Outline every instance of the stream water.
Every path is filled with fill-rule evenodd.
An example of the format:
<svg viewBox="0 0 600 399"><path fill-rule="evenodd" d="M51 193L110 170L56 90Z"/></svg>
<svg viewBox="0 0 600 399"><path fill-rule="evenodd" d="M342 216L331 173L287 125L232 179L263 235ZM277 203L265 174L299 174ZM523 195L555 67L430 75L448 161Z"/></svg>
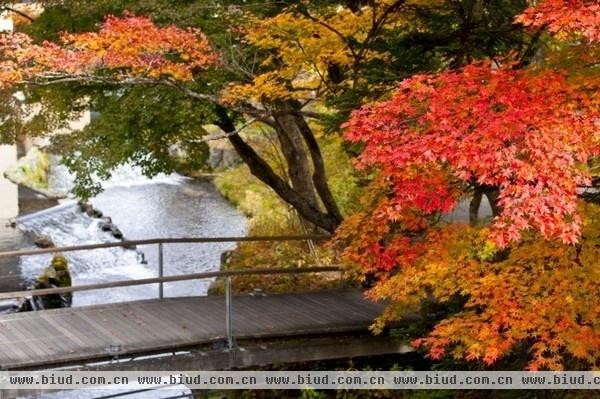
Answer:
<svg viewBox="0 0 600 399"><path fill-rule="evenodd" d="M126 239L141 239L162 237L225 236L241 236L245 234L245 218L223 199L210 183L197 181L178 175L162 176L152 179L144 178L136 169L125 167L116 172L111 180L105 184L105 190L91 201L94 206L112 219L113 223L122 231ZM153 277L157 276L157 246L144 246L134 249L114 248L65 253L69 263L74 285L78 285ZM103 232L99 226L101 220L82 213L75 201L68 201L59 206L19 218L18 223L20 229L49 237L56 246L64 246L117 241L110 232ZM234 247L233 243L176 244L164 246L164 274L169 275L218 270L221 252ZM148 285L74 293L73 306L156 298L158 291L157 285ZM178 283L165 284L165 296L205 295L211 281L191 281ZM32 281L49 263L51 255L24 257L20 260L22 276L27 281Z"/></svg>
<svg viewBox="0 0 600 399"><path fill-rule="evenodd" d="M219 195L212 184L193 180L179 175L161 175L151 179L144 178L135 168L124 167L114 172L112 179L104 184L104 191L90 201L94 207L110 218L128 240L163 237L193 237L244 236L246 231L245 218ZM118 241L111 233L102 231L99 220L82 213L76 201L68 200L58 206L18 218L18 229L1 226L0 231L0 251L32 246L23 233L29 232L49 237L56 246L63 246ZM115 248L66 253L74 285L135 279L157 276L157 246L141 246L134 249ZM167 244L164 249L164 275L171 275L218 270L221 253L234 247L234 243L211 243L207 244ZM73 306L78 306L153 298L157 297L159 288L155 285L141 286L73 293ZM166 389L138 392L123 390L100 390L60 392L38 396L49 399L87 399L120 394L132 399L163 398L191 394L185 386L180 385ZM10 271L12 280L20 280L29 287L42 270L49 264L51 255L23 257L18 262L18 267L3 265L4 275ZM191 281L164 285L165 296L189 296L206 294L210 281ZM62 189L69 189L71 177L61 168L55 167L52 174L51 184Z"/></svg>

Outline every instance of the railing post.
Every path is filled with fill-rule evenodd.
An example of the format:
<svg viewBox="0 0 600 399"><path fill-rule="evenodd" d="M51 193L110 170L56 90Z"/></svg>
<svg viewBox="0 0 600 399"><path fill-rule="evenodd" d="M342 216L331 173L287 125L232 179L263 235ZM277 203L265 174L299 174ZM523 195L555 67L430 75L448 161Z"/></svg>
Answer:
<svg viewBox="0 0 600 399"><path fill-rule="evenodd" d="M232 349L234 344L233 341L232 318L232 283L231 276L227 276L225 283L226 290L225 294L226 298L226 327L227 343L228 349Z"/></svg>
<svg viewBox="0 0 600 399"><path fill-rule="evenodd" d="M158 277L161 278L164 276L163 257L163 243L161 242L162 243L158 243ZM163 286L163 282L159 282L159 299L163 299L164 295Z"/></svg>

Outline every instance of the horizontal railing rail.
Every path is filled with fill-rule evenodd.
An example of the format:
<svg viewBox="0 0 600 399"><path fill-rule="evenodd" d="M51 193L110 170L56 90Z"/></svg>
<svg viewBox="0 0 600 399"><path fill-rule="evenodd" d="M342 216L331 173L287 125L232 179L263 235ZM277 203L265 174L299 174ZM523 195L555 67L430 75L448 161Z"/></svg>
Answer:
<svg viewBox="0 0 600 399"><path fill-rule="evenodd" d="M233 331L232 304L233 300L232 291L232 276L314 273L323 272L340 272L344 269L336 265L295 268L262 268L239 270L231 270L164 276L164 244L200 243L241 242L262 242L309 241L326 240L332 237L330 235L306 235L268 236L244 237L198 237L176 238L160 238L136 240L62 247L54 247L41 249L0 252L0 258L38 255L56 253L61 253L119 247L130 247L148 245L157 245L158 253L158 277L65 287L59 287L29 290L0 293L0 300L69 293L76 292L154 284L158 284L158 299L164 299L164 283L203 279L217 277L225 277L226 327L227 347L231 349L234 345Z"/></svg>
<svg viewBox="0 0 600 399"><path fill-rule="evenodd" d="M334 266L319 266L299 268L268 268L235 270L221 271L197 273L140 279L83 285L78 286L64 287L7 292L0 292L0 299L9 299L33 296L39 296L68 293L71 292L97 290L160 283L175 282L202 279L217 277L228 277L250 275L302 274L307 273L334 272L339 272L343 270L340 266L332 265Z"/></svg>
<svg viewBox="0 0 600 399"><path fill-rule="evenodd" d="M158 238L138 240L132 240L74 246L58 247L54 247L39 249L10 251L0 252L0 258L11 257L40 255L44 254L62 252L60 253L118 247L131 247L141 245L191 243L208 243L231 242L254 242L301 241L314 240L314 241L331 239L330 235L316 235L304 235L270 236L240 237L195 237L173 238Z"/></svg>

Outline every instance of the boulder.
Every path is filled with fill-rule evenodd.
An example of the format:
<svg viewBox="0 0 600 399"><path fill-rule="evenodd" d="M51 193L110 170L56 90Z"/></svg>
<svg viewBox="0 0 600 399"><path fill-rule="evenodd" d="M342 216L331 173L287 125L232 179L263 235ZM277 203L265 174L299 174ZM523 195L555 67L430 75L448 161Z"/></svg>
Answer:
<svg viewBox="0 0 600 399"><path fill-rule="evenodd" d="M112 234L115 238L120 240L124 237L122 232L114 225L113 224L110 230Z"/></svg>
<svg viewBox="0 0 600 399"><path fill-rule="evenodd" d="M60 287L68 287L72 286L72 281L66 258L61 255L55 255L51 261L51 265L44 269L41 274L37 277L34 289L42 289ZM33 309L50 309L55 308L70 307L72 303L72 293L64 293L62 294L55 294L40 296L33 296L31 302Z"/></svg>
<svg viewBox="0 0 600 399"><path fill-rule="evenodd" d="M34 310L32 306L31 298L19 298L15 304L14 305L13 311L16 312L23 312L32 311Z"/></svg>
<svg viewBox="0 0 600 399"><path fill-rule="evenodd" d="M47 236L41 235L34 237L34 244L39 247L42 248L50 248L55 246L51 238Z"/></svg>
<svg viewBox="0 0 600 399"><path fill-rule="evenodd" d="M107 222L107 221L102 220L98 223L98 227L103 231L107 232L111 231L114 226L113 225L111 222Z"/></svg>
<svg viewBox="0 0 600 399"><path fill-rule="evenodd" d="M87 215L92 218L101 218L103 217L103 213L99 210L95 209L92 205L88 203L84 203L80 202L79 204L81 211Z"/></svg>
<svg viewBox="0 0 600 399"><path fill-rule="evenodd" d="M52 197L51 193L49 193L48 184L48 175L50 171L50 163L47 154L34 147L23 157L19 159L15 165L4 172L5 177L16 184L30 188L47 196Z"/></svg>

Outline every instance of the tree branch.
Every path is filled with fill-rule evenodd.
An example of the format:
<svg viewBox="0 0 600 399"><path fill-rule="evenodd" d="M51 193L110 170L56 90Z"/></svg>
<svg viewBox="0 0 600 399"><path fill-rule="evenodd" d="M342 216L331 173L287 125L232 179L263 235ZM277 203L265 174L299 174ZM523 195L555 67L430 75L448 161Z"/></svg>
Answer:
<svg viewBox="0 0 600 399"><path fill-rule="evenodd" d="M347 37L343 35L340 31L328 24L322 21L310 14L310 13L306 7L300 7L300 12L308 18L314 22L324 27L329 30L340 38L346 45L354 58L356 58L357 55L353 47Z"/></svg>
<svg viewBox="0 0 600 399"><path fill-rule="evenodd" d="M129 85L158 85L167 86L177 90L191 98L203 101L207 101L219 106L223 106L237 112L250 115L257 120L273 126L273 121L269 110L258 108L246 103L234 106L229 104L224 104L217 95L200 93L190 89L183 84L172 79L155 79L143 77L126 77L119 79L112 77L105 77L87 74L73 75L54 73L46 73L35 77L30 80L19 81L17 84L43 86L48 86L56 84L70 83L91 84L99 84L116 86Z"/></svg>
<svg viewBox="0 0 600 399"><path fill-rule="evenodd" d="M252 174L275 191L283 200L293 206L303 218L327 231L332 233L336 230L338 223L334 218L311 205L297 192L293 188L274 172L272 168L255 152L253 148L249 145L238 135L231 135L228 138L238 154L250 169ZM231 132L236 130L233 122L224 108L218 106L217 111L219 116L219 120L217 124L226 132Z"/></svg>
<svg viewBox="0 0 600 399"><path fill-rule="evenodd" d="M259 121L255 119L252 119L239 128L235 130L221 134L215 134L206 136L199 140L195 140L195 142L206 142L218 140L226 138L228 138L234 135L238 135L240 133L245 129L251 125Z"/></svg>
<svg viewBox="0 0 600 399"><path fill-rule="evenodd" d="M32 22L34 21L34 18L23 12L12 7L8 6L1 6L0 9L0 11L8 11L16 14Z"/></svg>

